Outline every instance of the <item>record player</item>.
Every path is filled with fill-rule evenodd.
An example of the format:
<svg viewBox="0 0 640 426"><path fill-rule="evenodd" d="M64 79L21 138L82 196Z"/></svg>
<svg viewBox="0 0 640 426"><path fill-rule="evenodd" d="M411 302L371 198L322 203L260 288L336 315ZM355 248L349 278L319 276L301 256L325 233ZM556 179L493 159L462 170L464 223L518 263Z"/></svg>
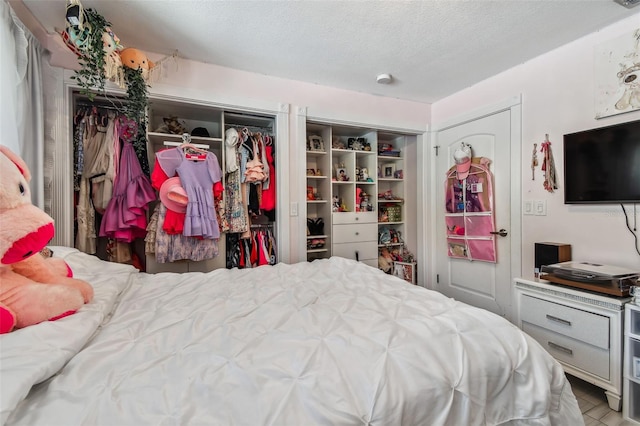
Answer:
<svg viewBox="0 0 640 426"><path fill-rule="evenodd" d="M640 271L632 270L620 267L587 262L568 261L549 265L543 265L541 269L542 273L540 277L553 283L621 297L629 296L629 288L634 285L638 285L640 278Z"/></svg>

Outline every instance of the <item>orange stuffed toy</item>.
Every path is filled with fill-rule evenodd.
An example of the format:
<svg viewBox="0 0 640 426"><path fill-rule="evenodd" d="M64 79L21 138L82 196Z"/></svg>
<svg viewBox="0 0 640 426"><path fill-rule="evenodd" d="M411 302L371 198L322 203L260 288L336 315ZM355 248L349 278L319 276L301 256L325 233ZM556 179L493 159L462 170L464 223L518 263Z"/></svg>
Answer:
<svg viewBox="0 0 640 426"><path fill-rule="evenodd" d="M121 60L123 66L133 69L140 69L142 72L142 76L144 80L148 80L150 71L156 66L153 62L149 60L145 53L137 49L133 48L126 48L119 52Z"/></svg>
<svg viewBox="0 0 640 426"><path fill-rule="evenodd" d="M30 173L23 160L4 146L0 145L0 333L7 333L16 328L23 328L43 321L57 319L73 313L93 298L93 289L87 282L72 278L72 272L64 260L57 258L46 258L39 253L53 237L54 231L53 219L43 211L31 204L29 187Z"/></svg>

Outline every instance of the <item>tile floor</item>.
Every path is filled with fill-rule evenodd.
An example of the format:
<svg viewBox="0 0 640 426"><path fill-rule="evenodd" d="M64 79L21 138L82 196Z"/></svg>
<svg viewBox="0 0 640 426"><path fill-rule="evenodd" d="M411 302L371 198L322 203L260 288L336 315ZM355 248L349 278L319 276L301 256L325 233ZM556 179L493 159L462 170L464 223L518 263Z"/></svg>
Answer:
<svg viewBox="0 0 640 426"><path fill-rule="evenodd" d="M605 395L604 390L571 375L567 375L581 410L586 426L634 426L637 424L623 420L622 413L610 409Z"/></svg>

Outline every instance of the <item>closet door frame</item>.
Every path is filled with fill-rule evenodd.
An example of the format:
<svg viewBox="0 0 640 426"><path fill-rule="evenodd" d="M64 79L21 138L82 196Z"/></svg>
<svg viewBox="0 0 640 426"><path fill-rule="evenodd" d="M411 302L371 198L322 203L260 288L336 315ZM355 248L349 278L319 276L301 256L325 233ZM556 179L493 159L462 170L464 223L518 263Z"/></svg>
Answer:
<svg viewBox="0 0 640 426"><path fill-rule="evenodd" d="M73 224L74 220L73 161L73 129L71 125L74 103L73 92L82 89L72 78L73 70L64 70L61 78L55 88L56 116L52 133L55 139L55 144L52 168L51 209L50 214L55 221L56 233L50 244L70 247L74 247ZM276 150L275 155L277 160L276 175L277 188L276 215L276 240L278 244L278 262L290 262L290 220L289 216L290 194L288 188L284 187L288 181L289 151L289 104L247 100L245 105L237 105L221 103L211 99L193 97L188 99L179 93L180 88L155 86L149 90L149 101L156 99L185 103L243 113L273 116L275 123ZM108 93L118 96L126 95L126 91L109 82L105 87Z"/></svg>
<svg viewBox="0 0 640 426"><path fill-rule="evenodd" d="M367 122L356 119L350 120L330 115L328 111L318 111L310 107L296 106L295 111L294 121L295 143L291 153L294 163L299 165L295 172L291 171L292 179L292 191L295 191L297 203L292 204L292 208L298 215L295 232L299 237L291 242L297 262L306 259L306 204L306 151L305 146L307 121L328 126L343 126L367 129L373 129L377 132L387 132L401 134L415 138L415 142L406 147L406 151L404 168L408 175L415 177L415 182L410 182L405 179L405 192L412 186L416 188L415 197L405 199L406 216L405 225L405 238L409 240L408 247L416 249L414 253L418 263L417 282L423 286L426 282L428 266L427 259L428 237L426 233L430 206L425 184L428 172L422 165L421 159L425 158L428 148L428 132L424 129L391 126L378 122ZM331 140L323 142L330 152Z"/></svg>

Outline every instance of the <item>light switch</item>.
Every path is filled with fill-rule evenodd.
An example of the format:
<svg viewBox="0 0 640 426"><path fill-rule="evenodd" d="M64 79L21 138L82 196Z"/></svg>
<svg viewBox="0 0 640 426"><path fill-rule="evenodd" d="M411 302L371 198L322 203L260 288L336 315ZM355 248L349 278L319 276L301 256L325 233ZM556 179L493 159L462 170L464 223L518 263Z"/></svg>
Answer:
<svg viewBox="0 0 640 426"><path fill-rule="evenodd" d="M534 203L534 214L540 216L546 216L546 200L536 200Z"/></svg>
<svg viewBox="0 0 640 426"><path fill-rule="evenodd" d="M523 214L526 215L534 215L533 202L532 200L525 200L523 206Z"/></svg>
<svg viewBox="0 0 640 426"><path fill-rule="evenodd" d="M290 207L290 216L294 217L297 216L298 216L298 203L296 202L291 202Z"/></svg>

